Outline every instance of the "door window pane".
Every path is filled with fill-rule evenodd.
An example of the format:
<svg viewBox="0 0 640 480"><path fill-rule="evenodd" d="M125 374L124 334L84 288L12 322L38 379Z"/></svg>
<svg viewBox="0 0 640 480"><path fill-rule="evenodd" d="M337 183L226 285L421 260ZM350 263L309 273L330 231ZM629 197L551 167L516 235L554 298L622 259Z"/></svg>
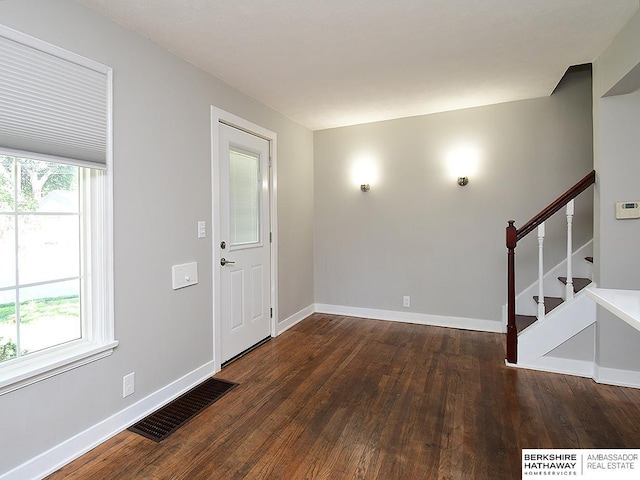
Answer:
<svg viewBox="0 0 640 480"><path fill-rule="evenodd" d="M230 246L256 243L260 241L260 221L259 217L260 207L260 159L259 155L230 148L229 157L229 209L230 231Z"/></svg>

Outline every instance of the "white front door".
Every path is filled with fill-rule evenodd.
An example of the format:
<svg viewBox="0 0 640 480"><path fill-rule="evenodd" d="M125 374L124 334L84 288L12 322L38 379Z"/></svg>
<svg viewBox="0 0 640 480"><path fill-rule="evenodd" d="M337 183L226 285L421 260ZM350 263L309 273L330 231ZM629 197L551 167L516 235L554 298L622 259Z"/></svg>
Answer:
<svg viewBox="0 0 640 480"><path fill-rule="evenodd" d="M217 246L217 255L215 267L220 269L220 304L221 364L234 357L271 335L270 302L271 257L269 231L269 141L231 126L219 124L220 135L219 150L220 166L219 170L220 242Z"/></svg>

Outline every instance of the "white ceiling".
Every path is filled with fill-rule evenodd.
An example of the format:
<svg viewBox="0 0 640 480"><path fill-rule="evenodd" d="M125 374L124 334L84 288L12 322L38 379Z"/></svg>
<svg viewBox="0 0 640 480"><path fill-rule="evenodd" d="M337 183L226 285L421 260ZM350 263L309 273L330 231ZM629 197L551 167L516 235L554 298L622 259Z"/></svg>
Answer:
<svg viewBox="0 0 640 480"><path fill-rule="evenodd" d="M163 47L312 130L411 116L550 95L568 66L591 62L599 55L638 8L639 0L76 0L142 34Z"/></svg>

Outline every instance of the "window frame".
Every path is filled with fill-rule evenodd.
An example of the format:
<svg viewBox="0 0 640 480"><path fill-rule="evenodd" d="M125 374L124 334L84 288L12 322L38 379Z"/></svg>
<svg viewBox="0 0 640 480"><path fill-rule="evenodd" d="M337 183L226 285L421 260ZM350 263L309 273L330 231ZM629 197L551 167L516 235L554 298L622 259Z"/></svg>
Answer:
<svg viewBox="0 0 640 480"><path fill-rule="evenodd" d="M113 258L112 184L110 170L103 171L86 169L80 171L84 178L79 183L81 187L81 204L91 212L80 212L82 238L86 238L85 233L90 232L91 238L89 242L83 242L79 249L84 265L82 274L83 278L81 290L87 310L83 311L83 333L82 338L0 363L0 395L4 394L105 357L110 355L118 344L114 336ZM15 152L0 148L0 154L14 156ZM90 301L85 302L88 294Z"/></svg>
<svg viewBox="0 0 640 480"><path fill-rule="evenodd" d="M95 69L97 65L105 72L106 88L106 152L104 165L99 165L79 159L71 159L45 154L0 147L0 154L10 156L78 166L90 170L80 170L85 177L80 183L82 209L88 200L89 215L81 213L81 230L90 232L91 240L88 245L82 241L79 250L84 264L83 275L87 278L82 282L81 295L90 295L90 311L82 311L88 317L83 322L83 338L0 363L0 396L67 371L71 370L111 355L118 344L115 338L114 303L113 208L113 73L111 68L16 31L0 26L0 33L24 44L64 60Z"/></svg>

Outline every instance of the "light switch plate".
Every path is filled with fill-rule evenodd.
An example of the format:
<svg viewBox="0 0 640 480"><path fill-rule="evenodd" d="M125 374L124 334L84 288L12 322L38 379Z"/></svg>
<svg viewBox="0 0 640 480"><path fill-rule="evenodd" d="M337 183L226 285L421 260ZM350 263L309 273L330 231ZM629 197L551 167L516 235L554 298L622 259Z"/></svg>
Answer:
<svg viewBox="0 0 640 480"><path fill-rule="evenodd" d="M174 290L197 284L198 282L197 262L185 263L187 264L175 265L172 268L172 282Z"/></svg>
<svg viewBox="0 0 640 480"><path fill-rule="evenodd" d="M206 236L206 222L204 221L198 221L197 226L198 234L198 238L205 238Z"/></svg>

